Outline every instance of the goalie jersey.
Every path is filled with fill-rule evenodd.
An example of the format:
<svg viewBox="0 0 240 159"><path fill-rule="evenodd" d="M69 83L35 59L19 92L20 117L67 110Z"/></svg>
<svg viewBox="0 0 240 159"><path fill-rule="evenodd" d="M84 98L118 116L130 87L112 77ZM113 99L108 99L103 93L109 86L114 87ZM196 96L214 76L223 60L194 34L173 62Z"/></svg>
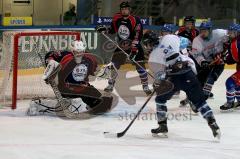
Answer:
<svg viewBox="0 0 240 159"><path fill-rule="evenodd" d="M59 81L60 83L63 82L66 84L88 84L89 82L89 75L94 75L95 70L96 72L97 65L97 61L94 55L92 55L88 53L82 55L82 59L80 63L76 63L74 57L73 53L69 51L52 51L48 53L47 53L45 57L45 64L48 65L48 61L52 59L53 60L61 64L61 69L59 73Z"/></svg>

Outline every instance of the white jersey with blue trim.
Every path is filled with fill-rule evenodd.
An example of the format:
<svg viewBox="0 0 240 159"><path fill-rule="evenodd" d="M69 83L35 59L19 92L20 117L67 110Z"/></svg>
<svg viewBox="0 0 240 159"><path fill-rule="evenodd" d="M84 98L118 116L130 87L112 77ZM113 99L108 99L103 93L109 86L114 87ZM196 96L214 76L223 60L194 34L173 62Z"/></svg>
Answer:
<svg viewBox="0 0 240 159"><path fill-rule="evenodd" d="M178 61L188 61L189 63L189 65L196 74L196 69L193 60L186 55L184 55L180 53L181 49L180 50L181 42L180 37L176 35L166 35L164 36L163 36L160 43L159 44L151 53L148 60L149 64L150 67L153 72L156 73L160 71L165 71L166 67L170 66L174 64Z"/></svg>
<svg viewBox="0 0 240 159"><path fill-rule="evenodd" d="M200 35L199 35L195 38L194 38L192 46L192 51L191 53L192 55L201 66L201 64L202 61L206 61L210 62L214 60L215 55L223 51L223 43L226 41L227 37L227 30L219 29L214 29L211 34L210 39L206 40L202 39Z"/></svg>

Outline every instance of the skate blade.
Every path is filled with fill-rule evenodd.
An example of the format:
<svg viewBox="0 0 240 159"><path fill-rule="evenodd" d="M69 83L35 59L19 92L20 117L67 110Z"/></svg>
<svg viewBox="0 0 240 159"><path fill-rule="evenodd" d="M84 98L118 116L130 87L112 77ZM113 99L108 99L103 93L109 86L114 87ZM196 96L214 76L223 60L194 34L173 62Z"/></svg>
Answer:
<svg viewBox="0 0 240 159"><path fill-rule="evenodd" d="M104 89L104 91L108 93L112 93L114 91L112 90Z"/></svg>
<svg viewBox="0 0 240 159"><path fill-rule="evenodd" d="M167 133L161 133L155 134L157 133L152 133L152 136L158 138L168 138L168 137Z"/></svg>
<svg viewBox="0 0 240 159"><path fill-rule="evenodd" d="M223 113L229 113L234 111L234 109L232 108L228 109L225 110L221 109L220 108L220 112Z"/></svg>
<svg viewBox="0 0 240 159"><path fill-rule="evenodd" d="M145 93L147 97L151 95L152 92L150 93L143 92Z"/></svg>
<svg viewBox="0 0 240 159"><path fill-rule="evenodd" d="M219 130L217 130L217 134L214 138L215 140L213 141L217 142L220 142L221 138L221 131Z"/></svg>
<svg viewBox="0 0 240 159"><path fill-rule="evenodd" d="M188 104L180 104L179 106L180 108L184 108L188 107Z"/></svg>
<svg viewBox="0 0 240 159"><path fill-rule="evenodd" d="M173 94L172 99L176 99L180 98L180 95L174 95Z"/></svg>

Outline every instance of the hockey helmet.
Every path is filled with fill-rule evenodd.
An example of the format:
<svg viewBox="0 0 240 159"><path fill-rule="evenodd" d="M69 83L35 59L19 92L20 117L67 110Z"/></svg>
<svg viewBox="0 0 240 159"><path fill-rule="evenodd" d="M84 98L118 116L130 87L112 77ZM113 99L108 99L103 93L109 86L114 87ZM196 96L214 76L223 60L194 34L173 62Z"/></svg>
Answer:
<svg viewBox="0 0 240 159"><path fill-rule="evenodd" d="M212 28L212 23L209 21L204 21L206 22L202 22L200 25L199 29L202 30L211 30Z"/></svg>
<svg viewBox="0 0 240 159"><path fill-rule="evenodd" d="M235 23L236 24L231 24L228 29L229 31L233 31L240 32L240 25Z"/></svg>
<svg viewBox="0 0 240 159"><path fill-rule="evenodd" d="M84 52L86 50L86 46L82 41L78 40L77 40L73 42L73 49L72 47L73 51L81 52Z"/></svg>
<svg viewBox="0 0 240 159"><path fill-rule="evenodd" d="M164 24L161 30L163 32L168 32L173 33L175 29L176 26L173 24Z"/></svg>
<svg viewBox="0 0 240 159"><path fill-rule="evenodd" d="M125 8L131 8L129 2L127 1L125 1L120 4L120 9Z"/></svg>
<svg viewBox="0 0 240 159"><path fill-rule="evenodd" d="M194 16L187 16L184 18L184 22L190 22L195 23L195 21L196 21Z"/></svg>
<svg viewBox="0 0 240 159"><path fill-rule="evenodd" d="M143 35L143 44L150 43L154 43L159 42L159 38L157 34L152 31L148 32Z"/></svg>
<svg viewBox="0 0 240 159"><path fill-rule="evenodd" d="M152 48L148 48L150 47L154 47L158 45L159 43L159 37L155 32L151 31L146 33L143 35L142 41L144 46L147 51L151 51Z"/></svg>

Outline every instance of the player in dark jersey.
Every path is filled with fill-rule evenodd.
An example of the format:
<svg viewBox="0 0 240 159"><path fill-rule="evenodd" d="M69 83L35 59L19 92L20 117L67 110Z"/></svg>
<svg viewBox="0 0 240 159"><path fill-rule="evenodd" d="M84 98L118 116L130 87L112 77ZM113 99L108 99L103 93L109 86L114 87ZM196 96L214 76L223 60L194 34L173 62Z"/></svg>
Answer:
<svg viewBox="0 0 240 159"><path fill-rule="evenodd" d="M79 110L87 112L89 111L96 110L96 106L98 109L95 113L102 113L110 110L113 98L109 93L108 98L101 92L89 83L89 75L94 76L98 66L98 61L96 57L92 54L85 52L86 47L82 41L75 41L73 47L72 51L51 51L45 55L45 62L46 68L44 72L43 78L47 83L51 80L54 80L57 86L57 87L63 98L71 99L71 105L72 105ZM42 112L47 111L45 112L54 112L53 108L52 106L51 111L49 111L49 104L44 105L40 102L36 102L34 99L33 103L32 108L34 108ZM34 114L35 113L31 113L31 103L30 105L30 109L28 110L29 115ZM37 106L40 105L40 107Z"/></svg>
<svg viewBox="0 0 240 159"><path fill-rule="evenodd" d="M186 16L184 19L184 26L180 27L177 33L177 35L187 38L192 42L195 37L199 35L199 31L195 28L195 18L192 16Z"/></svg>
<svg viewBox="0 0 240 159"><path fill-rule="evenodd" d="M143 69L135 64L136 69L139 74L141 81L142 86L144 91L147 95L151 93L151 91L148 86L148 80L147 73L145 70L144 56L144 52L142 47L140 43L141 40L143 35L143 29L142 24L139 18L130 14L131 9L129 3L127 2L122 2L120 5L120 13L118 13L114 15L112 23L110 27L108 28L104 26L97 26L96 29L99 32L104 32L110 34L117 34L117 41L120 47L124 50L129 54L129 58L131 61L135 61L139 63L144 69ZM112 66L111 69L116 71L117 70L121 67L121 65L125 64L127 59L127 56L118 49L116 49L113 55L111 62ZM112 93L116 78L116 73L113 73L113 76L109 79L108 84L108 85L105 89L105 91L110 92Z"/></svg>
<svg viewBox="0 0 240 159"><path fill-rule="evenodd" d="M94 73L96 70L97 66L97 62L95 56L85 53L80 53L73 51L52 51L48 53L47 53L45 57L45 62L46 66L47 66L52 63L56 63L56 65L61 64L62 66L62 71L64 71L65 67L69 66L71 62L74 62L75 63L75 67L67 72L66 76L63 79L65 83L81 85L89 85L89 78L88 80L89 75L93 75L94 77Z"/></svg>
<svg viewBox="0 0 240 159"><path fill-rule="evenodd" d="M85 91L90 87L95 88L89 84L89 75L95 76L94 75L95 70L96 72L97 65L97 61L95 56L90 54L86 54L85 51L86 46L84 45L82 41L75 41L73 51L52 51L45 55L45 63L47 67L44 73L43 78L45 80L47 80L52 73L57 67L61 66L61 68L58 73L58 87L63 97L79 97L83 95L88 94L89 93ZM86 97L82 97L83 101L89 105L90 107L93 106L96 101L94 101L90 98ZM100 93L96 88L95 90L96 96Z"/></svg>

